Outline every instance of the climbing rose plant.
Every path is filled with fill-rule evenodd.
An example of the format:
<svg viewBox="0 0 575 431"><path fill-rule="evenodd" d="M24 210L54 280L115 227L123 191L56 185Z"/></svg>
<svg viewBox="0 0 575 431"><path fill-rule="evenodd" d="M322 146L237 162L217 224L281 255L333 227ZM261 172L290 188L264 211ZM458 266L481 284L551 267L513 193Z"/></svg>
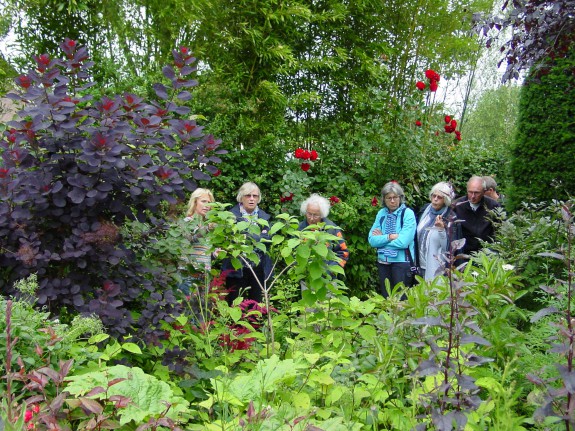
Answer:
<svg viewBox="0 0 575 431"><path fill-rule="evenodd" d="M220 141L202 133L185 104L192 96L190 89L198 84L192 77L195 59L185 47L173 51L174 65L162 68L165 82L153 85L155 96L149 100L132 93L92 97L89 52L75 41L67 39L60 46L64 58L52 58L47 53L34 57L35 67L15 80L21 91L7 95L23 107L15 120L8 123L0 142L2 157L0 164L0 291L10 292L15 281L37 272L39 282L38 303L51 309L97 314L112 332L124 334L136 328L149 339L157 336L156 325L172 311L176 301L167 280L158 269L143 267L124 244L119 230L125 220L134 219L154 225L161 225L162 204L174 204L189 197L199 180L207 181L219 172Z"/></svg>

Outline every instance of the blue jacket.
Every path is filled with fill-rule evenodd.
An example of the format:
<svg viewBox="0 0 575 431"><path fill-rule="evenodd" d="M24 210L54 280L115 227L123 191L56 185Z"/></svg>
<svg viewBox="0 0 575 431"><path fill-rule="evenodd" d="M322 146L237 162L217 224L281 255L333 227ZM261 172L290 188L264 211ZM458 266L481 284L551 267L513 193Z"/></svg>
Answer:
<svg viewBox="0 0 575 431"><path fill-rule="evenodd" d="M409 260L405 251L409 247L412 258L415 259L414 239L417 225L414 211L403 204L392 213L397 215L396 225L396 229L395 233L399 235L397 239L390 241L387 234L379 235L373 235L374 229L379 229L385 233L385 225L387 217L390 213L387 207L382 208L378 213L372 226L369 232L368 239L370 245L378 250L378 260L385 262L408 262ZM383 249L394 250L398 251L397 256L393 257L387 256L383 254Z"/></svg>

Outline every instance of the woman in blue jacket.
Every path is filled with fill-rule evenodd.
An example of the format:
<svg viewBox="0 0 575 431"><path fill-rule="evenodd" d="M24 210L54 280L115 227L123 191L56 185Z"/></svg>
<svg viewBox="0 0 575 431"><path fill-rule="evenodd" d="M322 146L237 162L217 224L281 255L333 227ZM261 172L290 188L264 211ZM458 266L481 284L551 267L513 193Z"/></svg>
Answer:
<svg viewBox="0 0 575 431"><path fill-rule="evenodd" d="M382 189L382 201L384 206L378 213L368 235L369 245L377 249L377 262L381 294L385 297L389 296L386 287L386 280L389 280L390 288L401 282L408 287L412 281L411 263L415 257L414 239L417 225L414 211L404 205L404 192L401 186L394 180L384 185Z"/></svg>

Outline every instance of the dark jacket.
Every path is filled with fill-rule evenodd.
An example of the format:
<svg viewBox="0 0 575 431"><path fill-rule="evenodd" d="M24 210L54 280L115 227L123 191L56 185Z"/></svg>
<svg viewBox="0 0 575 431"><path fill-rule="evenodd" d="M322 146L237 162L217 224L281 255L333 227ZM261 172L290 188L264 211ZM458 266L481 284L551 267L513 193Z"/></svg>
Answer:
<svg viewBox="0 0 575 431"><path fill-rule="evenodd" d="M457 219L461 221L460 225L461 231L461 237L466 239L462 252L467 254L481 250L481 244L479 240L488 242L492 242L495 234L495 230L491 219L492 215L490 214L494 209L502 207L498 202L488 197L484 196L476 211L473 210L467 197L465 196L456 200L452 205Z"/></svg>
<svg viewBox="0 0 575 431"><path fill-rule="evenodd" d="M265 278L268 278L272 271L272 262L270 256L257 250L256 251L260 258L259 268L262 268ZM243 268L235 270L229 259L225 259L222 263L222 271L230 271L227 276L239 278L243 277ZM237 223L244 220L244 219L241 213L239 203L230 210L235 215ZM257 241L264 239L269 239L267 228L262 227L261 235L251 235ZM260 208L258 208L258 217L269 222L272 217Z"/></svg>
<svg viewBox="0 0 575 431"><path fill-rule="evenodd" d="M324 229L326 232L339 238L337 243L332 245L332 249L338 258L338 262L327 262L328 265L334 264L338 264L343 268L349 258L349 251L347 247L346 243L343 237L342 232L332 221L326 218L322 218L321 222L326 224ZM298 230L302 231L309 226L306 218L298 224Z"/></svg>

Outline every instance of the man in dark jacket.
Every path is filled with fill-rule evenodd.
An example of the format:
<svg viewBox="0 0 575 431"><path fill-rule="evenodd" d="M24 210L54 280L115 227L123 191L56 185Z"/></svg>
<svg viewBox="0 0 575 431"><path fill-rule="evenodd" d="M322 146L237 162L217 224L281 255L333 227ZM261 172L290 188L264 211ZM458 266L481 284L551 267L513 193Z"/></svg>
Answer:
<svg viewBox="0 0 575 431"><path fill-rule="evenodd" d="M461 237L466 239L462 252L467 255L480 250L481 246L480 240L490 242L494 239L495 230L492 221L492 211L502 206L497 201L485 196L485 182L481 176L472 176L467 183L467 196L457 199L453 204L454 211L458 220L460 220Z"/></svg>

